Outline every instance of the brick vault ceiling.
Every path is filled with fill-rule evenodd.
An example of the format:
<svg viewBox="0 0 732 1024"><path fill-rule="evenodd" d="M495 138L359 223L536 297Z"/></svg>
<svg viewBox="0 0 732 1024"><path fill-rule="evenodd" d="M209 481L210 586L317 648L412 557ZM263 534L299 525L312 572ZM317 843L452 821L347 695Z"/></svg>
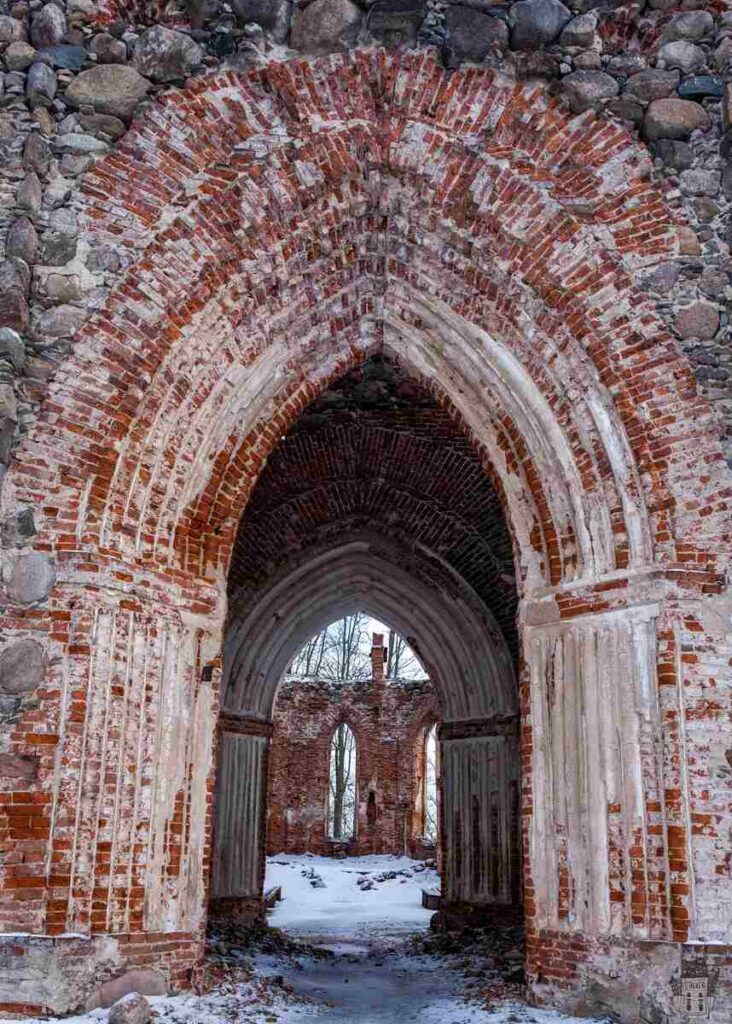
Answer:
<svg viewBox="0 0 732 1024"><path fill-rule="evenodd" d="M300 559L308 551L343 543L350 535L365 529L378 531L399 542L406 555L414 548L425 549L457 571L492 611L512 651L516 652L516 597L512 545L498 496L469 440L438 402L395 363L377 355L340 379L311 404L276 447L258 481L241 522L232 560L229 589L240 601L243 589L255 593L275 572Z"/></svg>

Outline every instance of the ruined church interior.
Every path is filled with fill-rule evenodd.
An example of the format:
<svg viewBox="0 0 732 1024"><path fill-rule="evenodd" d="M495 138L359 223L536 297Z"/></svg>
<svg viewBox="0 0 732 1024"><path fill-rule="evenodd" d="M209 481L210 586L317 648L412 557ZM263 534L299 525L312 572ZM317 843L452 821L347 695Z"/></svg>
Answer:
<svg viewBox="0 0 732 1024"><path fill-rule="evenodd" d="M0 1020L78 1024L703 1024L732 1022L732 7L727 0L0 0Z"/></svg>

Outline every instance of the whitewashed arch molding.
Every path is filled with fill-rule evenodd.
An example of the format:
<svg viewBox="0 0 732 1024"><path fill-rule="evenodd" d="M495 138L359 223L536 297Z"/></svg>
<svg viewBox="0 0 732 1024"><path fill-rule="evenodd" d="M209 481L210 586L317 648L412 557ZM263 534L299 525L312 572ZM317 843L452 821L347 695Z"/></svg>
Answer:
<svg viewBox="0 0 732 1024"><path fill-rule="evenodd" d="M449 581L449 591L427 583L398 565L399 554L394 545L373 535L351 539L347 544L315 554L291 571L282 573L266 590L249 613L231 622L224 647L223 707L229 712L269 720L278 684L301 645L324 626L347 613L363 609L416 640L416 647L437 689L446 722L515 714L518 706L518 692L511 656L502 634L489 610L453 571L440 564L440 577ZM434 570L435 560L424 555L421 559Z"/></svg>

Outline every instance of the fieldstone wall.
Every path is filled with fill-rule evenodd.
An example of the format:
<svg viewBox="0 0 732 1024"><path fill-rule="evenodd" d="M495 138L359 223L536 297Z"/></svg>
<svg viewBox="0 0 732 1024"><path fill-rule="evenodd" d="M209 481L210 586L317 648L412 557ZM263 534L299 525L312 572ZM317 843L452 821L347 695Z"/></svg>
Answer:
<svg viewBox="0 0 732 1024"><path fill-rule="evenodd" d="M320 55L357 46L435 47L449 69L469 62L495 67L511 77L544 81L577 112L592 110L622 122L649 145L656 177L687 228L680 257L652 267L641 281L687 352L704 393L719 411L732 453L732 401L729 333L730 271L728 212L732 191L732 80L732 15L720 0L647 0L624 4L607 0L499 0L402 0L357 4L350 0L313 0L309 3L255 0L134 3L53 0L48 3L4 0L0 17L0 105L0 463L6 466L14 439L26 432L55 369L89 310L101 305L121 255L93 242L79 218L75 200L84 171L114 148L135 116L169 88L181 88L190 76L205 76L224 68L243 70L297 52Z"/></svg>
<svg viewBox="0 0 732 1024"><path fill-rule="evenodd" d="M213 749L226 575L240 515L272 449L321 391L387 342L474 445L510 520L520 601L519 644L531 633L537 654L522 682L524 861L530 980L539 999L622 1009L628 1019L674 1020L674 988L694 957L718 986L713 1021L727 1021L730 923L730 487L717 437L721 430L729 458L729 236L732 13L715 3L560 3L556 0L356 6L344 0L288 4L94 6L78 0L68 5L18 2L1 12L0 201L4 244L0 280L0 463L9 467L2 504L3 618L0 656L2 928L12 932L113 934L115 964L157 963L179 984L188 983L201 945L210 846ZM642 685L604 724L632 715L634 773L618 796L619 731L607 730L608 758L591 822L597 871L586 865L582 834L566 835L552 818L537 837L534 798L552 790L546 775L535 778L551 730L576 722L560 798L579 795L588 740L556 687L621 639L637 644L634 607L647 608ZM68 1010L75 986L49 993L34 967L20 1003L10 958L0 999L6 1011ZM550 852L552 908L530 872ZM590 904L611 923L575 926ZM578 673L589 702L595 676Z"/></svg>

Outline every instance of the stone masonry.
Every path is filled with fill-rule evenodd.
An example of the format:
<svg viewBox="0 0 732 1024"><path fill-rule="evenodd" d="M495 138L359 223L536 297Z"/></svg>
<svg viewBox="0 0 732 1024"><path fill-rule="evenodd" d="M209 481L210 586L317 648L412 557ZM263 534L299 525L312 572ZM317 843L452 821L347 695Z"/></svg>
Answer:
<svg viewBox="0 0 732 1024"><path fill-rule="evenodd" d="M446 880L455 904L522 907L527 929L527 977L531 998L576 1012L611 1012L628 1024L687 1024L676 996L689 976L707 978L711 1024L727 1024L732 1000L732 392L731 387L732 11L724 0L375 0L190 0L0 1L0 526L2 601L0 636L0 1013L65 1013L95 1002L104 983L143 967L165 986L196 986L209 898L259 901L273 698L297 644L350 607L363 607L412 638L440 700L446 813ZM521 816L521 864L511 808ZM385 369L391 389L374 403ZM367 488L364 467L383 469Z"/></svg>

